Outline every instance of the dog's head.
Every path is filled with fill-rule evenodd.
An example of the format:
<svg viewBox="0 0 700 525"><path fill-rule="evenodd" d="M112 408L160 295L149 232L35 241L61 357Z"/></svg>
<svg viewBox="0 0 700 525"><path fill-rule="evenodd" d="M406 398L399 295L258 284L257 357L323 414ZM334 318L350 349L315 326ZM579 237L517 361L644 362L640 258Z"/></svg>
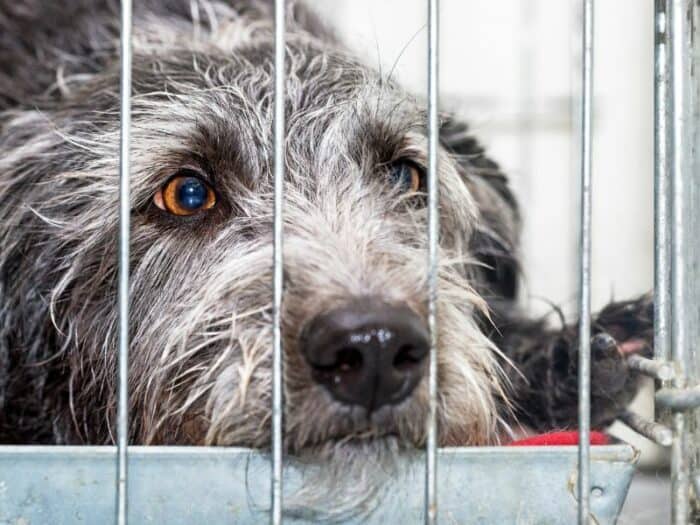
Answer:
<svg viewBox="0 0 700 525"><path fill-rule="evenodd" d="M142 1L135 14L131 158L131 317L130 376L131 431L133 442L268 446L271 420L273 154L273 27L269 2L171 2ZM426 105L351 56L305 11L294 5L290 10L286 52L286 151L284 197L284 288L282 331L285 362L285 441L290 453L320 457L423 445L427 412L427 300ZM116 401L119 66L113 8L86 4L69 13L57 13L52 33L19 8L5 24L36 27L17 39L48 35L39 54L18 45L2 77L6 112L2 118L0 172L1 296L0 336L7 356L21 346L25 366L33 365L30 389L42 394L58 440L111 442ZM440 244L438 282L439 429L441 445L485 444L496 437L502 389L496 351L477 324L486 312L476 239L509 243L515 230L513 212L499 209L499 189L475 176L494 171L463 127L448 125L449 140L464 147L461 157L443 147L440 158ZM67 16L76 34L59 28ZM12 400L12 385L4 384L5 394Z"/></svg>

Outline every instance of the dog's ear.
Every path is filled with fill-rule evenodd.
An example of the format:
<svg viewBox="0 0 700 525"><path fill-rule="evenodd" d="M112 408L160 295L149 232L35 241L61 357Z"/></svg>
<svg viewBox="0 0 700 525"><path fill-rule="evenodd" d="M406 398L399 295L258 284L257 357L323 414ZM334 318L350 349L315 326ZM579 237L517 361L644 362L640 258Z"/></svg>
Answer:
<svg viewBox="0 0 700 525"><path fill-rule="evenodd" d="M483 294L500 297L513 300L517 294L520 267L518 261L518 240L520 225L520 216L516 200L509 184L508 179L496 163L487 156L484 148L471 133L466 123L448 117L441 125L440 139L443 146L459 164L464 180L478 205L479 219L477 226L468 243L471 254L483 265L481 271L487 288L479 291Z"/></svg>

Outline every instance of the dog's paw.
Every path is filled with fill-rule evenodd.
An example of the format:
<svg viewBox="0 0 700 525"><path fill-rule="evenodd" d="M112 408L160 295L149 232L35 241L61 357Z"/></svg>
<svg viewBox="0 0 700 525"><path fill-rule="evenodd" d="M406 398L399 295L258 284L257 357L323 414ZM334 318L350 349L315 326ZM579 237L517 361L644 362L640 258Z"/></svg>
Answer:
<svg viewBox="0 0 700 525"><path fill-rule="evenodd" d="M645 295L638 299L627 301L610 303L597 316L593 324L594 333L607 333L617 341L619 350L625 355L638 354L648 358L652 358L653 350L654 326L654 306L651 296Z"/></svg>
<svg viewBox="0 0 700 525"><path fill-rule="evenodd" d="M627 343L618 341L605 331L591 337L591 424L595 427L604 427L615 421L626 408L638 392L639 386L639 375L628 367L627 362L628 354L623 349ZM643 347L635 342L635 346Z"/></svg>
<svg viewBox="0 0 700 525"><path fill-rule="evenodd" d="M594 324L594 330L601 330L591 339L591 400L592 424L603 426L610 424L623 412L638 392L640 375L627 366L627 359L634 354L649 358L653 356L654 319L653 302L650 296L644 296L635 300L609 304L598 315Z"/></svg>
<svg viewBox="0 0 700 525"><path fill-rule="evenodd" d="M645 296L640 299L609 304L601 311L592 324L593 334L590 341L591 355L591 423L594 428L602 428L614 422L623 412L638 392L640 375L628 367L627 360L631 354L637 354L650 358L653 352L653 303L649 297ZM567 385L573 395L574 384L577 392L579 353L577 343L573 342L568 347L555 349L553 373L559 376L557 383Z"/></svg>

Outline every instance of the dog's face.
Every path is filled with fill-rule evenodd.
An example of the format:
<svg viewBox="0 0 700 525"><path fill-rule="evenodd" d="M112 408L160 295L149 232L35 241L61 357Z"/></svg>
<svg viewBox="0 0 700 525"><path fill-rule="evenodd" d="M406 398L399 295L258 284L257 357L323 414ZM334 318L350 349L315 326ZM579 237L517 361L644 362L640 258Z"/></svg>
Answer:
<svg viewBox="0 0 700 525"><path fill-rule="evenodd" d="M190 30L171 19L137 18L133 76L131 196L131 300L130 395L134 442L267 446L270 434L272 329L272 209L273 44L270 19L220 18L218 29L200 29L195 42L179 42ZM282 331L285 361L285 440L290 453L327 457L356 448L420 446L424 441L427 410L427 212L425 204L427 147L425 106L331 43L315 39L300 25L291 23L288 37L286 99L287 130L284 199L284 288ZM65 80L63 97L42 111L17 112L5 122L1 178L4 246L25 261L17 265L16 309L29 319L40 319L36 338L63 361L59 428L67 440L108 441L115 408L117 327L116 297L118 208L119 78L117 61L89 76ZM443 152L440 161L440 263L438 281L439 426L442 445L477 444L493 441L498 423L495 398L500 388L494 351L474 319L486 306L470 284L469 239L480 217L458 161Z"/></svg>

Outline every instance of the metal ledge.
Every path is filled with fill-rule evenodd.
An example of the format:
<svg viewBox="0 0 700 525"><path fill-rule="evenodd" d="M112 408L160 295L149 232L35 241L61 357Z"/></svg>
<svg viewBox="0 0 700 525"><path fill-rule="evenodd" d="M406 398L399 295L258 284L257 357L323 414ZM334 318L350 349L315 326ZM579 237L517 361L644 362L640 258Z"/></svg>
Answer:
<svg viewBox="0 0 700 525"><path fill-rule="evenodd" d="M270 490L270 464L268 455L246 449L171 447L129 447L129 525L152 524L184 525L255 524L266 522ZM576 447L485 447L440 449L438 459L439 521L445 524L570 524L576 522ZM0 446L0 525L60 525L113 523L115 514L116 451L114 447L64 447ZM614 524L626 496L638 455L629 445L591 447L591 509L596 525ZM416 453L405 458L402 474L395 479L379 507L368 517L351 519L347 523L408 524L423 522L424 476L424 455ZM291 460L285 463L285 491L292 491L299 486L309 468ZM305 523L302 519L290 518L285 523Z"/></svg>

